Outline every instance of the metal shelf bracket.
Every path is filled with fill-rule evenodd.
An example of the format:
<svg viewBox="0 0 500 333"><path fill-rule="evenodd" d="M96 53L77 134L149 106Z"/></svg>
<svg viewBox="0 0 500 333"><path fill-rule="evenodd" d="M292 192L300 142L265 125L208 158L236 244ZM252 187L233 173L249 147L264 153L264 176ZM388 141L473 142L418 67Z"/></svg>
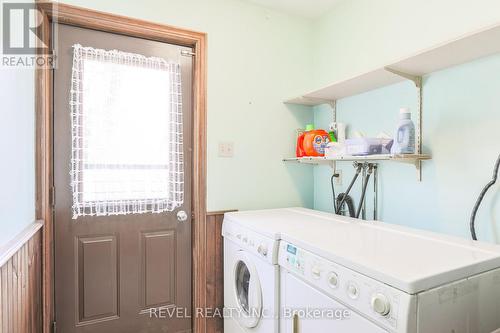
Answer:
<svg viewBox="0 0 500 333"><path fill-rule="evenodd" d="M335 100L330 100L328 103L332 109L332 121L335 122L337 121L337 101ZM336 165L337 165L335 161L332 161L331 165L330 165L333 171L333 173L335 173L337 172Z"/></svg>
<svg viewBox="0 0 500 333"><path fill-rule="evenodd" d="M416 133L416 143L417 154L422 154L422 133L423 111L423 81L422 76L419 76L406 73L387 67L383 68L389 72L407 79L413 82L417 89L417 110ZM420 160L415 161L415 165L417 173L417 179L419 182L422 181L422 161Z"/></svg>
<svg viewBox="0 0 500 333"><path fill-rule="evenodd" d="M414 82L417 88L421 88L422 86L422 77L420 76L410 74L399 71L388 67L384 67L385 70L394 74L402 77Z"/></svg>
<svg viewBox="0 0 500 333"><path fill-rule="evenodd" d="M337 101L336 100L332 100L327 102L327 103L332 109L332 116L333 122L336 122L337 114Z"/></svg>

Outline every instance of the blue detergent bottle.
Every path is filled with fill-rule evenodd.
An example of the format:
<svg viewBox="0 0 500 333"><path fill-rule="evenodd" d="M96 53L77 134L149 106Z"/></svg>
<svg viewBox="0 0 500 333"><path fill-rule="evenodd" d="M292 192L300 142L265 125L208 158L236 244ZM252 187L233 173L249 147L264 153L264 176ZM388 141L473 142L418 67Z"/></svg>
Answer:
<svg viewBox="0 0 500 333"><path fill-rule="evenodd" d="M411 118L411 111L407 108L400 108L400 119L395 133L394 140L391 150L391 154L415 154L415 126Z"/></svg>

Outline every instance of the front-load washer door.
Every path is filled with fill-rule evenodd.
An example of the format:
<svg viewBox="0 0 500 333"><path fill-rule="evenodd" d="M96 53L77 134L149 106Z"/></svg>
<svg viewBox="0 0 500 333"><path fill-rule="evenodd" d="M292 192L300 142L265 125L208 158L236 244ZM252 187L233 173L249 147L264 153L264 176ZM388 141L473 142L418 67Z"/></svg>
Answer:
<svg viewBox="0 0 500 333"><path fill-rule="evenodd" d="M250 256L242 250L237 252L234 263L234 286L236 301L238 307L236 315L237 320L244 328L253 328L258 324L262 314L262 291L257 270L254 265Z"/></svg>

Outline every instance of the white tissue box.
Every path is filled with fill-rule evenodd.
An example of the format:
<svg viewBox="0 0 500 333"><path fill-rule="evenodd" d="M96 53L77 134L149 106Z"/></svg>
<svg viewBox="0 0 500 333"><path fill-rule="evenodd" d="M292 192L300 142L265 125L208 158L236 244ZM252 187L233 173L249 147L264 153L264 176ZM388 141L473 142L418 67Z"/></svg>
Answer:
<svg viewBox="0 0 500 333"><path fill-rule="evenodd" d="M375 155L382 154L389 154L391 146L392 140L383 138L362 138L347 139L345 142L345 154L353 156Z"/></svg>

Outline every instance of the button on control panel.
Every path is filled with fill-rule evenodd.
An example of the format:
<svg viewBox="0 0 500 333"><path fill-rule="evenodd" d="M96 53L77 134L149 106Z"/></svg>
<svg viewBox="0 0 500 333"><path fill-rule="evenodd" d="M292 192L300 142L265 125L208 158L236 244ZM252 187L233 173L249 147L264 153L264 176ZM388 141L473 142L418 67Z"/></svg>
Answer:
<svg viewBox="0 0 500 333"><path fill-rule="evenodd" d="M330 287L335 289L336 288L338 287L338 283L339 281L338 276L335 272L331 272L329 273L328 274L328 283Z"/></svg>
<svg viewBox="0 0 500 333"><path fill-rule="evenodd" d="M266 257L268 253L268 250L266 245L264 244L262 244L257 247L257 252L263 256Z"/></svg>
<svg viewBox="0 0 500 333"><path fill-rule="evenodd" d="M348 296L352 299L357 299L359 296L360 291L359 290L358 286L354 283L353 282L349 282L347 286L347 292Z"/></svg>
<svg viewBox="0 0 500 333"><path fill-rule="evenodd" d="M321 277L321 270L320 266L317 265L313 265L311 269L311 273L313 277L313 278L318 279L322 278Z"/></svg>

